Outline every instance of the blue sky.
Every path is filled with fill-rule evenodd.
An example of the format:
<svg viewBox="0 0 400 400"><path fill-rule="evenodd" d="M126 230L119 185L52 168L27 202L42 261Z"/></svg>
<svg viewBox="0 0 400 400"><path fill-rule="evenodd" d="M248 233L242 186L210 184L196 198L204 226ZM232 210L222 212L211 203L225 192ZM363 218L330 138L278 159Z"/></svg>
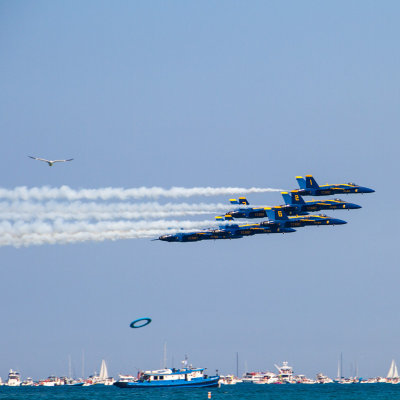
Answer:
<svg viewBox="0 0 400 400"><path fill-rule="evenodd" d="M351 374L351 364L358 363L360 376L385 375L392 358L400 360L398 310L398 212L399 85L400 79L398 2L349 1L329 2L217 2L1 1L0 6L0 128L2 188L67 185L76 188L159 186L226 186L296 188L295 175L313 174L320 184L354 181L377 190L373 195L344 197L364 207L358 211L329 213L349 223L333 228L304 228L291 235L268 235L232 241L171 244L141 239L1 249L0 295L2 326L0 334L0 376L5 377L9 368L18 368L24 376L44 377L50 374L67 374L69 354L79 375L81 352L85 352L86 373L98 370L104 357L112 374L160 367L164 341L168 348L168 364L178 363L187 353L194 364L225 373L234 372L237 351L243 373L245 360L249 370L273 370L273 364L287 359L298 373L335 375L338 356L343 351L345 375ZM51 168L27 158L27 154L50 158L75 158L73 162ZM282 204L279 192L247 196L255 204ZM130 321L143 315L153 318L152 324L140 330L129 329ZM224 202L229 196L190 200Z"/></svg>

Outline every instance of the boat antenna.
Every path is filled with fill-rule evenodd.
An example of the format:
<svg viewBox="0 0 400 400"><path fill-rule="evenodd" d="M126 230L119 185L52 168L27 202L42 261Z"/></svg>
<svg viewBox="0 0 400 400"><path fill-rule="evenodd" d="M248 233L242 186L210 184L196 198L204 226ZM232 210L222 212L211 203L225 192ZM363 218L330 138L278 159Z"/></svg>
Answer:
<svg viewBox="0 0 400 400"><path fill-rule="evenodd" d="M84 349L82 349L82 379L85 379L84 370L84 362L85 364L84 355Z"/></svg>
<svg viewBox="0 0 400 400"><path fill-rule="evenodd" d="M164 342L164 346L163 363L163 368L166 369L167 367L167 342Z"/></svg>
<svg viewBox="0 0 400 400"><path fill-rule="evenodd" d="M340 356L340 377L342 380L343 376L343 356L341 351Z"/></svg>
<svg viewBox="0 0 400 400"><path fill-rule="evenodd" d="M71 379L71 355L68 355L68 378Z"/></svg>

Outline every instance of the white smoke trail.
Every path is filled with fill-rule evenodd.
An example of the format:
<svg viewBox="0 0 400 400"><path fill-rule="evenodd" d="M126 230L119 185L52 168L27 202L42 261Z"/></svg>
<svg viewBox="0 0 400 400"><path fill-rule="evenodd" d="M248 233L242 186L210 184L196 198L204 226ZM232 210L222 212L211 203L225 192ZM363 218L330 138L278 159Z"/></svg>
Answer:
<svg viewBox="0 0 400 400"><path fill-rule="evenodd" d="M265 188L257 188L219 187L215 188L211 187L196 187L192 188L174 187L167 189L159 187L143 187L127 189L121 188L117 188L83 189L75 190L67 186L62 186L58 188L45 187L38 187L28 188L24 186L12 189L0 188L0 199L15 200L49 200L64 199L72 201L77 200L109 200L114 198L121 200L133 199L166 197L173 198L199 196L211 196L235 194L275 192L279 192L283 189Z"/></svg>
<svg viewBox="0 0 400 400"><path fill-rule="evenodd" d="M166 231L158 230L152 231L110 231L98 233L94 232L80 232L72 233L60 232L48 234L34 233L26 234L16 237L10 234L2 235L0 238L0 246L12 246L17 247L34 245L53 244L64 244L91 241L98 241L127 239L144 238L154 238L160 235L168 233Z"/></svg>
<svg viewBox="0 0 400 400"><path fill-rule="evenodd" d="M167 233L217 227L217 221L172 221L161 219L168 217L178 217L226 211L229 205L200 203L195 204L177 203L160 204L155 202L136 204L122 203L100 203L95 200L107 201L111 199L122 201L129 199L169 197L211 196L216 195L273 192L281 189L261 188L231 188L227 187L215 188L208 187L188 188L174 187L170 189L156 188L134 188L130 189L116 188L86 189L74 190L66 186L58 188L43 187L37 188L18 187L12 190L0 188L0 225L0 246L12 245L17 247L36 244L81 242L91 240L97 241L136 238L154 237Z"/></svg>
<svg viewBox="0 0 400 400"><path fill-rule="evenodd" d="M43 244L65 243L82 242L90 240L95 241L153 237L168 233L174 233L179 231L196 230L216 227L218 223L213 221L179 221L175 220L143 221L134 222L124 221L104 221L96 223L91 223L87 221L68 223L61 219L48 223L39 220L29 223L19 221L12 223L5 221L0 222L0 246L4 246L11 245L16 247Z"/></svg>
<svg viewBox="0 0 400 400"><path fill-rule="evenodd" d="M28 221L33 219L38 220L52 220L60 218L67 220L88 220L92 219L100 221L102 220L125 219L141 219L143 220L196 215L216 213L227 211L229 206L224 204L215 204L199 203L195 204L181 203L173 203L161 204L152 202L135 204L127 203L108 203L84 202L76 201L70 203L66 202L50 201L42 203L27 201L15 201L13 202L0 202L0 220L19 220Z"/></svg>

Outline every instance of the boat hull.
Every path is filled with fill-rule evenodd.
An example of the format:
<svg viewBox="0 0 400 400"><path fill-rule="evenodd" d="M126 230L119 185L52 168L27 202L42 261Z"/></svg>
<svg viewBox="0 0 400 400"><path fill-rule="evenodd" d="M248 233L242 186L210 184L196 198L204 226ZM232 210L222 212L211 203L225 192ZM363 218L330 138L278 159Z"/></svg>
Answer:
<svg viewBox="0 0 400 400"><path fill-rule="evenodd" d="M183 387L197 388L204 387L217 387L219 384L219 377L212 378L200 379L194 379L190 381L179 380L175 381L153 382L155 381L147 382L115 382L114 385L121 388L143 389L146 388L163 388L172 387L176 388Z"/></svg>

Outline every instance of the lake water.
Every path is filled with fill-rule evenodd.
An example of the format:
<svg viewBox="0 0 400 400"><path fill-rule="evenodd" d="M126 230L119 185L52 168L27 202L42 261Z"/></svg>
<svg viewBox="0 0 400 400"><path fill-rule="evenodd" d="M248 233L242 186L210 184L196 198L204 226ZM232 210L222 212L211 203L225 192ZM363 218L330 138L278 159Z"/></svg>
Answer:
<svg viewBox="0 0 400 400"><path fill-rule="evenodd" d="M285 385L270 385L239 384L228 386L224 385L219 388L206 389L181 388L147 389L121 389L113 386L109 387L67 387L63 386L57 387L0 387L0 400L25 400L29 399L42 400L55 400L59 399L78 400L129 400L154 400L158 399L167 400L208 400L208 392L211 392L211 400L296 400L325 400L332 399L359 400L377 399L382 400L400 399L400 385L384 384L359 384L341 385L337 384L313 385L291 384Z"/></svg>

